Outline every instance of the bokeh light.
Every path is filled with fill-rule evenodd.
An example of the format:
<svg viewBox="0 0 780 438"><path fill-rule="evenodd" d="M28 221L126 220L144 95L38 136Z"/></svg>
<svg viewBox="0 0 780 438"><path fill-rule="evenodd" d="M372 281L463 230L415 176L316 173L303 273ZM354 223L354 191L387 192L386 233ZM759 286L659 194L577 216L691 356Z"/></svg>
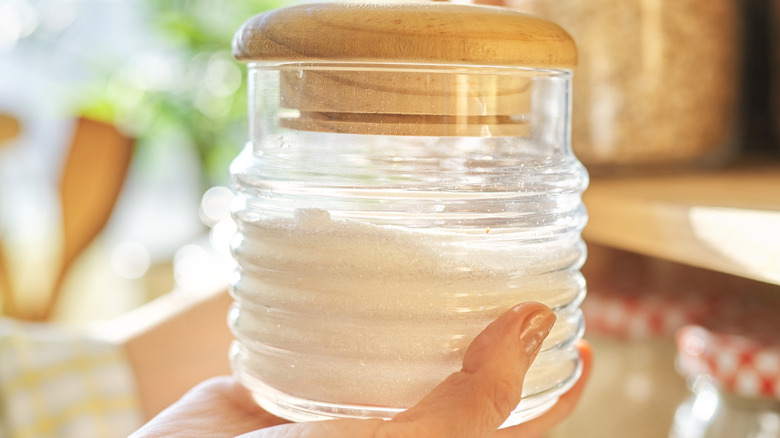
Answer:
<svg viewBox="0 0 780 438"><path fill-rule="evenodd" d="M222 186L217 186L206 191L202 198L200 212L201 219L205 225L212 227L221 221L230 218L230 204L233 198L231 190Z"/></svg>
<svg viewBox="0 0 780 438"><path fill-rule="evenodd" d="M112 268L116 274L123 278L130 279L136 279L142 277L148 270L151 264L150 255L146 247L137 242L123 242L115 247L111 255L111 264Z"/></svg>

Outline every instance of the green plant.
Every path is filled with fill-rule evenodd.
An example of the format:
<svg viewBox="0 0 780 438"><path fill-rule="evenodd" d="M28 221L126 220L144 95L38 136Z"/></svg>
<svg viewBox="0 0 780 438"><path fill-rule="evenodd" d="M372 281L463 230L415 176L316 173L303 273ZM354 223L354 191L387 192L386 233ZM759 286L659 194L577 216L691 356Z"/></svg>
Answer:
<svg viewBox="0 0 780 438"><path fill-rule="evenodd" d="M246 69L233 60L230 50L232 36L242 22L257 13L280 6L283 0L175 0L169 1L145 0L141 3L151 31L160 42L147 52L131 56L110 70L103 69L107 80L89 90L81 113L87 116L116 123L138 139L141 159L153 160L156 154L150 147L159 148L161 143L173 138L184 141L195 149L201 166L203 188L226 183L229 162L246 142Z"/></svg>

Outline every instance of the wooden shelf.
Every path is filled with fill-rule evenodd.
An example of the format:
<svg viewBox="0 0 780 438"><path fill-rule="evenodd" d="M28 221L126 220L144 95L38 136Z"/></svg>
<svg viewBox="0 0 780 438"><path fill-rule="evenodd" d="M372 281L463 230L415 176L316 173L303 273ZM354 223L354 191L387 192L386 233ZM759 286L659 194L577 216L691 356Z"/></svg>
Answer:
<svg viewBox="0 0 780 438"><path fill-rule="evenodd" d="M771 161L764 164L741 165L715 172L699 172L669 175L593 177L583 199L591 217L583 235L586 240L594 243L774 284L780 284L780 163Z"/></svg>

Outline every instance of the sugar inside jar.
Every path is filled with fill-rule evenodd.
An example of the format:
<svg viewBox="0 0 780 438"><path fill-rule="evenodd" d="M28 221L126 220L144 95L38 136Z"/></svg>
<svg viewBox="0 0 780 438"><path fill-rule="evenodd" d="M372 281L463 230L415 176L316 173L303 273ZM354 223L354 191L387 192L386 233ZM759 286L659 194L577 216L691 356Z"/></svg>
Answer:
<svg viewBox="0 0 780 438"><path fill-rule="evenodd" d="M300 5L251 17L235 35L234 55L249 66L249 143L230 168L236 199L232 213L239 227L232 246L238 266L230 286L235 301L228 318L236 339L230 355L235 374L267 411L294 421L344 417L389 417L410 406L460 366L465 350L473 338L502 312L523 301L539 301L551 307L559 317L523 385L524 398L506 424L523 422L547 410L579 378L581 363L575 344L585 330L580 308L586 285L579 270L586 256L580 233L587 219L580 197L588 182L587 174L570 149L570 88L577 53L572 39L558 25L509 10L438 2L396 4L331 3Z"/></svg>

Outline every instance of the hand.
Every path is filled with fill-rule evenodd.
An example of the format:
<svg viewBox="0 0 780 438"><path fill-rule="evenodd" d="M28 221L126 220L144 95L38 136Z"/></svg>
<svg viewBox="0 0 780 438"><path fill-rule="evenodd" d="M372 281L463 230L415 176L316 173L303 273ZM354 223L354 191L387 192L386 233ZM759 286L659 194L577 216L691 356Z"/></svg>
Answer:
<svg viewBox="0 0 780 438"><path fill-rule="evenodd" d="M416 437L489 437L493 438L510 437L535 438L541 436L572 412L579 398L589 375L592 359L590 347L584 341L578 345L584 364L583 374L575 386L562 396L554 407L539 418L513 427L497 430L521 399L523 379L555 319L551 310L538 303L525 303L514 307L488 326L472 343L465 354L462 370L451 375L414 406L388 421L377 419L344 419L303 423L291 423L267 413L256 405L247 391L232 377L213 378L196 387L134 434L132 438L193 436L230 437L243 434L247 437L267 438Z"/></svg>

